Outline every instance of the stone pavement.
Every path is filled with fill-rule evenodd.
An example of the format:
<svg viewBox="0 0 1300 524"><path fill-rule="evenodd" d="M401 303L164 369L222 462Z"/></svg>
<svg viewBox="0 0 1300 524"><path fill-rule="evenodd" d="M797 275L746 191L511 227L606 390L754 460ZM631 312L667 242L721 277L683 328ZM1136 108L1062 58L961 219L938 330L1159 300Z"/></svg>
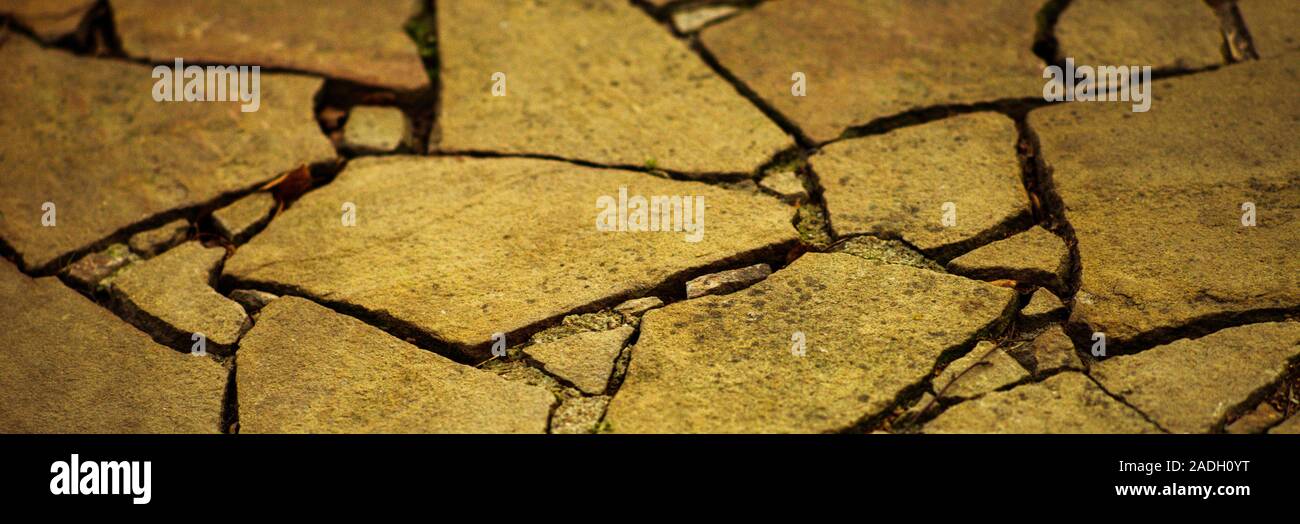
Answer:
<svg viewBox="0 0 1300 524"><path fill-rule="evenodd" d="M199 1L186 3L0 0L0 418L2 432L415 433L1295 433L1300 417L1300 144L1292 137L1300 115L1300 9L1286 0L948 0L587 0ZM1045 101L1045 66L1152 66L1150 111L1134 112L1129 103ZM159 72L179 60L200 69L192 87L181 74L178 102L159 101ZM222 99L209 66L261 66ZM249 112L237 96L255 85L258 108Z"/></svg>

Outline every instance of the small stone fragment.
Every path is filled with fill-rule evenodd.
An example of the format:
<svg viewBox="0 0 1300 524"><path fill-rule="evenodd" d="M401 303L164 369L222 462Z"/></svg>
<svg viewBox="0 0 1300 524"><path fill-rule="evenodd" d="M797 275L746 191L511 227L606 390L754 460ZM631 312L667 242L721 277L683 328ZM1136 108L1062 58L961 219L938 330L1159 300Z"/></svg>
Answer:
<svg viewBox="0 0 1300 524"><path fill-rule="evenodd" d="M808 201L809 195L802 181L794 171L782 170L773 173L765 177L759 182L760 186L780 196L783 200L790 203Z"/></svg>
<svg viewBox="0 0 1300 524"><path fill-rule="evenodd" d="M594 397L577 397L566 399L559 405L551 416L550 427L550 434L590 434L598 432L600 423L610 400L609 396L596 396Z"/></svg>
<svg viewBox="0 0 1300 524"><path fill-rule="evenodd" d="M624 319L629 321L635 317L639 317L649 310L661 307L664 303L662 299L653 296L636 299L626 301L613 308L614 311L623 315Z"/></svg>
<svg viewBox="0 0 1300 524"><path fill-rule="evenodd" d="M242 305L250 315L259 311L268 304L279 297L274 294L257 290L237 289L230 292L229 298Z"/></svg>
<svg viewBox="0 0 1300 524"><path fill-rule="evenodd" d="M933 389L941 396L947 398L973 398L1029 377L1029 373L1014 359L992 342L982 341L964 356L950 363L933 381Z"/></svg>
<svg viewBox="0 0 1300 524"><path fill-rule="evenodd" d="M846 253L877 263L906 265L917 268L941 272L946 272L944 268L902 242L895 240L889 240L865 235L850 238L834 247L833 251Z"/></svg>
<svg viewBox="0 0 1300 524"><path fill-rule="evenodd" d="M191 347L194 334L201 333L206 339L208 351L222 351L233 345L252 322L239 304L223 296L210 286L225 254L221 247L205 248L199 242L189 242L146 261L131 265L113 278L111 290L123 316L143 330L160 335L174 345Z"/></svg>
<svg viewBox="0 0 1300 524"><path fill-rule="evenodd" d="M113 244L101 251L89 254L70 265L64 271L66 276L71 280L86 289L91 290L97 289L101 281L130 264L140 260L125 244Z"/></svg>
<svg viewBox="0 0 1300 524"><path fill-rule="evenodd" d="M608 331L580 333L551 342L531 345L524 348L523 352L530 358L542 364L545 370L571 383L583 392L594 395L603 393L607 386L615 361L634 328L625 325Z"/></svg>
<svg viewBox="0 0 1300 524"><path fill-rule="evenodd" d="M1217 430L1229 412L1250 399L1257 391L1281 379L1287 371L1288 362L1300 355L1300 322L1271 322L1228 328L1197 339L1183 339L1134 354L1116 356L1091 365L1091 374L1097 381L1169 431L1184 433L1203 433Z"/></svg>
<svg viewBox="0 0 1300 524"><path fill-rule="evenodd" d="M1019 283L1027 283L1046 287L1058 293L1065 293L1064 277L1068 266L1069 251L1064 241L1042 227L1034 227L1027 231L983 246L950 261L947 267L952 273L983 280L1011 279Z"/></svg>
<svg viewBox="0 0 1300 524"><path fill-rule="evenodd" d="M180 219L154 229L140 232L131 236L128 243L133 251L145 258L150 258L175 246L187 240L189 235L190 225L188 221Z"/></svg>
<svg viewBox="0 0 1300 524"><path fill-rule="evenodd" d="M1073 343L1060 325L1056 324L1051 326L1028 343L1022 344L1009 349L1008 353L1020 362L1030 364L1026 367L1032 370L1035 377L1041 377L1047 373L1063 369L1084 370L1085 366L1075 350Z"/></svg>
<svg viewBox="0 0 1300 524"><path fill-rule="evenodd" d="M410 134L410 126L406 117L399 109L392 107L370 106L357 106L352 109L343 130L342 147L356 152L367 153L391 153L408 143Z"/></svg>
<svg viewBox="0 0 1300 524"><path fill-rule="evenodd" d="M1054 29L1062 56L1074 58L1076 66L1150 66L1156 69L1183 68L1196 68L1220 64L1224 61L1220 48L1222 41L1219 24L1213 11L1205 2L1181 0L1073 0L1062 14Z"/></svg>
<svg viewBox="0 0 1300 524"><path fill-rule="evenodd" d="M88 14L95 5L98 0L0 0L0 18L10 17L20 25L31 30L34 35L47 43L51 43L77 32Z"/></svg>
<svg viewBox="0 0 1300 524"><path fill-rule="evenodd" d="M1256 51L1262 57L1273 57L1300 49L1300 34L1297 30L1300 26L1300 11L1292 0L1239 0L1236 4L1248 29Z"/></svg>
<svg viewBox="0 0 1300 524"><path fill-rule="evenodd" d="M695 298L710 294L719 295L728 293L751 285L768 277L771 273L770 265L765 264L758 264L747 267L700 276L687 282L686 287L687 298Z"/></svg>
<svg viewBox="0 0 1300 524"><path fill-rule="evenodd" d="M268 192L256 192L240 199L230 205L216 211L212 215L213 222L219 233L234 242L241 243L256 233L268 223L278 206L275 196Z"/></svg>
<svg viewBox="0 0 1300 524"><path fill-rule="evenodd" d="M1034 317L1044 315L1053 315L1062 313L1065 307L1063 303L1056 295L1044 288L1038 288L1031 296L1028 302L1021 311L1021 315L1027 317Z"/></svg>
<svg viewBox="0 0 1300 524"><path fill-rule="evenodd" d="M257 323L240 344L237 376L241 433L544 433L555 396L543 388L510 381L491 373L456 363L434 353L417 348L374 327L301 298L287 296L268 304L261 312Z"/></svg>
<svg viewBox="0 0 1300 524"><path fill-rule="evenodd" d="M1260 405L1242 415L1235 421L1225 427L1225 432L1233 434L1251 434L1262 433L1283 419L1283 414L1280 413L1267 402L1262 402Z"/></svg>
<svg viewBox="0 0 1300 524"><path fill-rule="evenodd" d="M1025 384L1006 391L995 392L953 406L922 427L925 433L1028 433L1041 434L1118 433L1160 433L1159 429L1143 419L1140 413L1113 399L1081 373L1067 372L1048 378L1042 382Z"/></svg>
<svg viewBox="0 0 1300 524"><path fill-rule="evenodd" d="M736 6L724 5L716 5L712 6L701 6L697 8L682 8L672 14L672 21L677 30L683 33L692 33L709 24L734 14L739 10Z"/></svg>
<svg viewBox="0 0 1300 524"><path fill-rule="evenodd" d="M1300 434L1300 414L1294 414L1284 422L1272 428L1269 432L1269 434Z"/></svg>

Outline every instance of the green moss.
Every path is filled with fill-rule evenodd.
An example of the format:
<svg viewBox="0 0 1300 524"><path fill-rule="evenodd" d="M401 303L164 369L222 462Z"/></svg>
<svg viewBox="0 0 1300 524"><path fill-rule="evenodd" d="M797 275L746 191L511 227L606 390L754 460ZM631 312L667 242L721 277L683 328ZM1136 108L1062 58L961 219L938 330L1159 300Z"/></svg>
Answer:
<svg viewBox="0 0 1300 524"><path fill-rule="evenodd" d="M824 249L830 246L832 239L829 233L826 211L819 204L809 203L799 207L796 214L794 224L803 242L818 249Z"/></svg>
<svg viewBox="0 0 1300 524"><path fill-rule="evenodd" d="M872 261L887 264L902 265L942 272L943 268L923 255L897 240L886 240L868 236L850 238L834 250Z"/></svg>
<svg viewBox="0 0 1300 524"><path fill-rule="evenodd" d="M561 324L535 334L532 338L532 343L546 343L579 333L586 332L605 331L619 326L624 323L622 315L609 310L604 310L600 312L568 316L563 319Z"/></svg>
<svg viewBox="0 0 1300 524"><path fill-rule="evenodd" d="M404 29L416 44L421 56L426 59L433 59L437 57L437 36L436 19L431 12L423 11L412 18L406 23Z"/></svg>

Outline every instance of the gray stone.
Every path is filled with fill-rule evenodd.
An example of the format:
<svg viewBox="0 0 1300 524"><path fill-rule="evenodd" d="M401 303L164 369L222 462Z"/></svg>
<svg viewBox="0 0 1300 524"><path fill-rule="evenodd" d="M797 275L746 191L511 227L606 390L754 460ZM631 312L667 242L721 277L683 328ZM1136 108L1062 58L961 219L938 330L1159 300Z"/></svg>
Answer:
<svg viewBox="0 0 1300 524"><path fill-rule="evenodd" d="M686 292L687 298L697 298L701 296L713 294L726 294L751 285L768 277L772 273L769 265L765 264L758 264L750 266L701 276L686 282Z"/></svg>
<svg viewBox="0 0 1300 524"><path fill-rule="evenodd" d="M245 241L268 223L277 209L278 204L274 196L268 192L257 192L244 197L225 207L216 211L212 215L213 223L220 234L237 243Z"/></svg>
<svg viewBox="0 0 1300 524"><path fill-rule="evenodd" d="M187 220L181 219L166 224L161 227L137 233L131 236L128 243L133 251L143 257L150 258L175 246L187 240L189 235L190 225Z"/></svg>
<svg viewBox="0 0 1300 524"><path fill-rule="evenodd" d="M1064 279L1068 269L1069 251L1064 241L1050 232L1040 227L1034 227L1027 231L980 247L949 262L948 269L953 273L984 280L1010 279L1020 283L1044 286L1058 293L1066 293Z"/></svg>
<svg viewBox="0 0 1300 524"><path fill-rule="evenodd" d="M241 433L544 433L554 396L545 389L509 381L488 372L462 365L402 341L360 321L333 312L308 300L286 296L267 305L259 315L258 323L245 337L238 352L237 372Z"/></svg>
<svg viewBox="0 0 1300 524"><path fill-rule="evenodd" d="M268 304L279 297L274 294L262 291L242 289L235 289L229 295L230 299L240 304L250 315L259 311Z"/></svg>
<svg viewBox="0 0 1300 524"><path fill-rule="evenodd" d="M1280 413L1267 402L1261 402L1256 408L1247 412L1225 427L1225 432L1233 434L1250 434L1263 433L1283 419L1283 414Z"/></svg>
<svg viewBox="0 0 1300 524"><path fill-rule="evenodd" d="M792 139L702 61L686 45L626 0L594 0L583 2L522 3L512 0L484 0L441 4L437 12L443 101L439 117L440 141L430 148L447 151L490 151L502 153L549 155L610 165L646 167L701 174L753 172L780 151L793 145ZM493 96L493 87L500 84L495 74L504 73L505 96Z"/></svg>
<svg viewBox="0 0 1300 524"><path fill-rule="evenodd" d="M1113 399L1083 374L1068 372L1053 376L1041 382L1022 385L1006 391L995 392L951 407L924 426L923 431L927 433L1051 433L1055 434L1106 433L1160 433L1159 429L1143 419L1140 413Z"/></svg>
<svg viewBox="0 0 1300 524"><path fill-rule="evenodd" d="M131 265L114 277L111 286L113 297L124 317L142 329L160 336L175 345L192 346L194 333L204 334L208 350L222 351L234 345L251 321L241 306L210 287L225 253L223 247L205 248L198 242L189 242L151 259Z"/></svg>
<svg viewBox="0 0 1300 524"><path fill-rule="evenodd" d="M825 432L842 430L891 408L899 394L927 378L942 355L1007 321L1014 307L1014 292L960 277L897 265L874 264L850 255L807 253L769 278L735 294L688 300L646 313L625 380L609 408L606 419L614 432L741 432ZM805 343L800 357L797 342L801 332Z"/></svg>
<svg viewBox="0 0 1300 524"><path fill-rule="evenodd" d="M195 357L168 349L52 278L29 279L5 261L0 261L0 316L6 325L0 334L0 433L215 433L219 431L228 372L211 358Z"/></svg>
<svg viewBox="0 0 1300 524"><path fill-rule="evenodd" d="M291 288L300 296L317 297L384 314L470 353L486 356L493 333L513 333L617 297L644 295L678 275L702 268L734 263L741 254L784 248L796 241L788 207L764 196L740 194L698 183L667 180L642 173L583 167L564 162L530 159L490 159L399 157L386 156L356 159L331 183L307 194L228 260L224 276L237 286L272 290ZM700 242L688 242L683 232L618 232L597 230L598 197L618 195L621 186L631 195L698 195L707 201L706 229ZM341 205L356 204L356 227L341 226Z"/></svg>
<svg viewBox="0 0 1300 524"><path fill-rule="evenodd" d="M590 434L599 432L600 421L610 400L609 396L597 396L593 397L578 397L565 399L551 416L550 434Z"/></svg>
<svg viewBox="0 0 1300 524"><path fill-rule="evenodd" d="M409 143L410 125L401 110L393 107L367 106L357 106L352 109L343 130L342 146L350 150L365 153L387 153L392 152Z"/></svg>
<svg viewBox="0 0 1300 524"><path fill-rule="evenodd" d="M933 381L933 387L939 396L946 398L973 398L1025 379L1029 377L1029 373L1014 359L994 343L982 341L963 357L949 364Z"/></svg>
<svg viewBox="0 0 1300 524"><path fill-rule="evenodd" d="M635 330L630 326L622 326L609 331L580 333L553 342L536 344L525 347L522 351L530 358L540 363L546 371L571 383L583 392L594 395L604 393L614 366L614 361L622 350L624 344Z"/></svg>
<svg viewBox="0 0 1300 524"><path fill-rule="evenodd" d="M1091 374L1108 390L1120 396L1169 431L1184 433L1209 432L1219 429L1230 412L1249 400L1260 390L1282 379L1290 361L1300 355L1300 322L1274 322L1228 328L1198 339L1183 339L1134 354L1116 356L1091 365Z"/></svg>
<svg viewBox="0 0 1300 524"><path fill-rule="evenodd" d="M151 68L124 61L83 58L55 49L43 49L21 37L0 43L0 70L12 72L0 86L0 111L11 124L0 125L0 236L15 250L22 266L30 271L53 270L63 256L90 247L124 229L165 213L200 206L275 178L276 174L303 164L333 159L335 153L313 116L313 101L322 80L272 73L261 74L261 105L259 111L242 113L238 102L156 103L149 87ZM48 228L41 225L43 201L57 205L57 226Z"/></svg>
<svg viewBox="0 0 1300 524"><path fill-rule="evenodd" d="M125 244L113 244L103 250L86 255L63 270L66 277L88 291L98 289L101 283L116 272L130 264L140 260Z"/></svg>

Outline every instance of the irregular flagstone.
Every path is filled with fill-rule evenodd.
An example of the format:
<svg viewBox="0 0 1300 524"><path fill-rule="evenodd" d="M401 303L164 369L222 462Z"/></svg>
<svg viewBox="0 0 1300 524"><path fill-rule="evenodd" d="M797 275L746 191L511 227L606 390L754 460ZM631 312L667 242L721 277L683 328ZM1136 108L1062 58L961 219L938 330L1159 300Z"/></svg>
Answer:
<svg viewBox="0 0 1300 524"><path fill-rule="evenodd" d="M1208 432L1217 430L1229 412L1247 401L1261 389L1281 379L1287 370L1288 362L1300 355L1300 322L1275 322L1249 325L1225 329L1198 339L1184 339L1135 354L1112 357L1092 365L1091 373L1103 386L1146 414L1163 427L1174 432Z"/></svg>
<svg viewBox="0 0 1300 524"><path fill-rule="evenodd" d="M556 341L536 344L524 348L523 351L528 357L541 363L545 370L571 383L583 392L594 395L604 393L614 366L614 361L622 350L624 344L634 331L633 327L625 325L608 331L579 333Z"/></svg>
<svg viewBox="0 0 1300 524"><path fill-rule="evenodd" d="M820 142L834 139L849 127L920 108L942 105L965 104L1008 98L1042 96L1042 62L1032 52L1036 13L1043 3L1037 0L916 2L889 0L821 0L796 6L781 2L766 2L745 13L704 29L700 34L703 44L716 56L719 62L813 139ZM793 96L794 73L805 74L806 96Z"/></svg>
<svg viewBox="0 0 1300 524"><path fill-rule="evenodd" d="M1043 315L1052 315L1061 312L1065 307L1064 303L1053 293L1043 288L1038 288L1031 296L1029 301L1021 311L1022 315L1028 317Z"/></svg>
<svg viewBox="0 0 1300 524"><path fill-rule="evenodd" d="M941 396L947 398L972 398L1011 384L1029 377L1029 373L1014 359L1003 350L991 342L983 341L964 356L948 365L933 381L933 388Z"/></svg>
<svg viewBox="0 0 1300 524"><path fill-rule="evenodd" d="M599 432L599 424L611 397L603 396L595 397L577 397L566 399L557 407L551 418L550 433L555 434L590 434Z"/></svg>
<svg viewBox="0 0 1300 524"><path fill-rule="evenodd" d="M262 74L260 111L242 113L237 102L171 103L153 101L151 68L119 61L80 58L59 50L44 50L23 38L13 37L0 44L0 69L7 73L0 87L0 182L0 236L16 251L23 267L30 271L53 269L69 254L88 248L122 230L165 212L201 205L229 193L244 190L298 165L332 159L335 153L313 117L313 100L321 81L278 74ZM42 227L43 204L54 203L56 226Z"/></svg>
<svg viewBox="0 0 1300 524"><path fill-rule="evenodd" d="M178 56L189 62L229 65L255 65L308 72L370 85L409 91L428 88L429 80L415 42L403 30L404 24L421 9L419 0L401 0L378 2L363 0L338 0L327 2L308 0L191 0L182 4L159 5L155 0L113 0L112 5L116 29L126 54L169 65Z"/></svg>
<svg viewBox="0 0 1300 524"><path fill-rule="evenodd" d="M241 198L230 205L215 211L212 215L213 224L219 233L235 242L242 242L246 240L262 228L271 219L279 204L270 192L257 192Z"/></svg>
<svg viewBox="0 0 1300 524"><path fill-rule="evenodd" d="M1236 4L1248 29L1256 51L1262 57L1275 57L1287 52L1292 52L1300 49L1300 12L1291 0L1239 0Z"/></svg>
<svg viewBox="0 0 1300 524"><path fill-rule="evenodd" d="M809 199L809 194L802 181L794 171L785 170L787 171L779 171L763 178L759 183L761 187L778 195L784 200L792 203L805 201Z"/></svg>
<svg viewBox="0 0 1300 524"><path fill-rule="evenodd" d="M393 107L371 106L357 106L350 111L342 136L342 146L351 150L360 152L377 153L393 152L406 143L410 132L409 125L405 116L399 109Z"/></svg>
<svg viewBox="0 0 1300 524"><path fill-rule="evenodd" d="M1084 370L1085 366L1075 350L1073 343L1060 325L1052 325L1029 342L1008 349L1008 353L1019 361L1026 364L1036 377L1041 377L1047 373L1063 369Z"/></svg>
<svg viewBox="0 0 1300 524"><path fill-rule="evenodd" d="M645 297L643 298L629 300L613 308L614 311L622 315L625 320L629 321L640 316L650 310L664 306L663 300L657 297Z"/></svg>
<svg viewBox="0 0 1300 524"><path fill-rule="evenodd" d="M1300 101L1292 88L1300 79L1300 53L1239 64L1216 71L1155 82L1152 89L1159 96L1150 112L1133 115L1124 104L1068 104L1031 111L1028 123L1041 142L1042 155L1053 170L1056 189L1066 205L1066 214L1075 231L1082 265L1081 289L1074 299L1071 318L1107 335L1108 343L1123 342L1148 332L1173 329L1198 320L1260 309L1300 307L1300 259L1293 250L1300 241L1300 143L1276 129L1290 129L1300 117ZM1243 226L1243 203L1255 205L1256 226Z"/></svg>
<svg viewBox="0 0 1300 524"><path fill-rule="evenodd" d="M563 162L531 159L489 159L397 157L355 159L332 183L306 195L227 261L225 277L270 291L285 290L380 313L464 350L485 354L494 332L511 333L593 304L646 294L666 282L694 270L733 262L742 255L790 246L796 239L788 207L769 197L730 191L699 183L668 180L634 172L583 167ZM705 232L699 242L688 242L684 232L604 232L596 228L600 197L617 198L622 187L631 195L692 195L706 199ZM355 204L356 227L341 226L343 204Z"/></svg>
<svg viewBox="0 0 1300 524"><path fill-rule="evenodd" d="M1027 199L1015 150L1017 134L1011 119L995 113L975 113L896 130L882 135L842 141L827 146L809 160L821 180L830 220L837 235L865 233L881 236L898 236L932 256L957 250L978 239L995 235L1018 219L1028 219ZM945 213L951 210L956 225L944 225Z"/></svg>
<svg viewBox="0 0 1300 524"><path fill-rule="evenodd" d="M49 43L76 32L98 0L0 0L0 17L11 17L19 24L29 29L39 38Z"/></svg>
<svg viewBox="0 0 1300 524"><path fill-rule="evenodd" d="M1145 420L1139 413L1110 397L1093 382L1080 373L1068 372L1051 377L1041 382L1022 385L1006 391L996 392L953 406L925 425L922 430L927 433L1049 433L1055 434L1104 433L1160 433L1159 429Z"/></svg>
<svg viewBox="0 0 1300 524"><path fill-rule="evenodd" d="M1271 434L1300 434L1300 414L1293 415L1285 421L1274 427L1268 432Z"/></svg>
<svg viewBox="0 0 1300 524"><path fill-rule="evenodd" d="M672 21L677 30L683 33L689 33L694 32L709 24L734 14L739 11L739 7L726 5L718 5L714 6L701 6L697 8L685 8L672 13Z"/></svg>
<svg viewBox="0 0 1300 524"><path fill-rule="evenodd" d="M662 432L824 432L841 430L890 408L901 391L922 381L933 369L940 356L1005 320L1014 305L1014 292L969 279L905 266L873 263L850 255L808 253L762 282L731 295L706 297L677 303L646 313L624 383L611 403L606 418L616 433ZM805 335L804 356L796 355L796 332Z"/></svg>
<svg viewBox="0 0 1300 524"><path fill-rule="evenodd" d="M1224 63L1220 25L1213 10L1206 2L1181 0L1073 0L1061 15L1055 27L1055 35L1059 43L1061 56L1073 58L1077 66L1150 66L1156 69L1169 68L1197 68Z"/></svg>
<svg viewBox="0 0 1300 524"><path fill-rule="evenodd" d="M1034 227L1027 231L980 247L949 262L948 269L954 273L985 280L1002 279L1011 279L1018 282L1045 286L1059 293L1065 293L1064 279L1068 266L1068 248L1063 240L1042 227Z"/></svg>
<svg viewBox="0 0 1300 524"><path fill-rule="evenodd" d="M153 230L142 231L131 236L128 243L132 251L146 258L154 256L183 242L188 238L190 225L186 219L178 219Z"/></svg>
<svg viewBox="0 0 1300 524"><path fill-rule="evenodd" d="M386 432L439 433L544 433L555 396L542 388L509 381L494 374L457 363L411 345L351 317L340 315L305 299L284 296L262 309L256 326L245 336L238 354L236 379L239 395L241 433L367 433Z"/></svg>
<svg viewBox="0 0 1300 524"><path fill-rule="evenodd" d="M152 333L165 333L164 337L179 345L191 346L196 332L205 336L208 350L232 347L251 322L242 306L222 295L211 287L226 250L220 247L204 248L199 242L189 242L151 259L129 266L114 276L111 286L112 292L125 317L138 326Z"/></svg>
<svg viewBox="0 0 1300 524"><path fill-rule="evenodd" d="M140 257L133 254L127 246L122 244L113 244L101 251L84 256L66 268L63 273L71 281L88 290L95 290L111 276L129 264L139 261Z"/></svg>
<svg viewBox="0 0 1300 524"><path fill-rule="evenodd" d="M767 277L772 273L769 264L758 264L750 266L701 276L686 282L686 294L688 298L695 298L710 294L726 294L750 285Z"/></svg>
<svg viewBox="0 0 1300 524"><path fill-rule="evenodd" d="M636 7L623 0L535 3L506 0L460 0L439 3L438 18L443 103L438 121L442 140L431 149L552 155L612 165L645 166L692 173L752 172L780 151L793 145L791 139L682 43ZM494 96L493 88L504 89L504 96Z"/></svg>
<svg viewBox="0 0 1300 524"><path fill-rule="evenodd" d="M228 372L214 360L182 354L153 342L150 338L52 278L30 279L6 262L0 261L0 318L4 318L4 328L0 330L0 433L214 433L219 431Z"/></svg>

